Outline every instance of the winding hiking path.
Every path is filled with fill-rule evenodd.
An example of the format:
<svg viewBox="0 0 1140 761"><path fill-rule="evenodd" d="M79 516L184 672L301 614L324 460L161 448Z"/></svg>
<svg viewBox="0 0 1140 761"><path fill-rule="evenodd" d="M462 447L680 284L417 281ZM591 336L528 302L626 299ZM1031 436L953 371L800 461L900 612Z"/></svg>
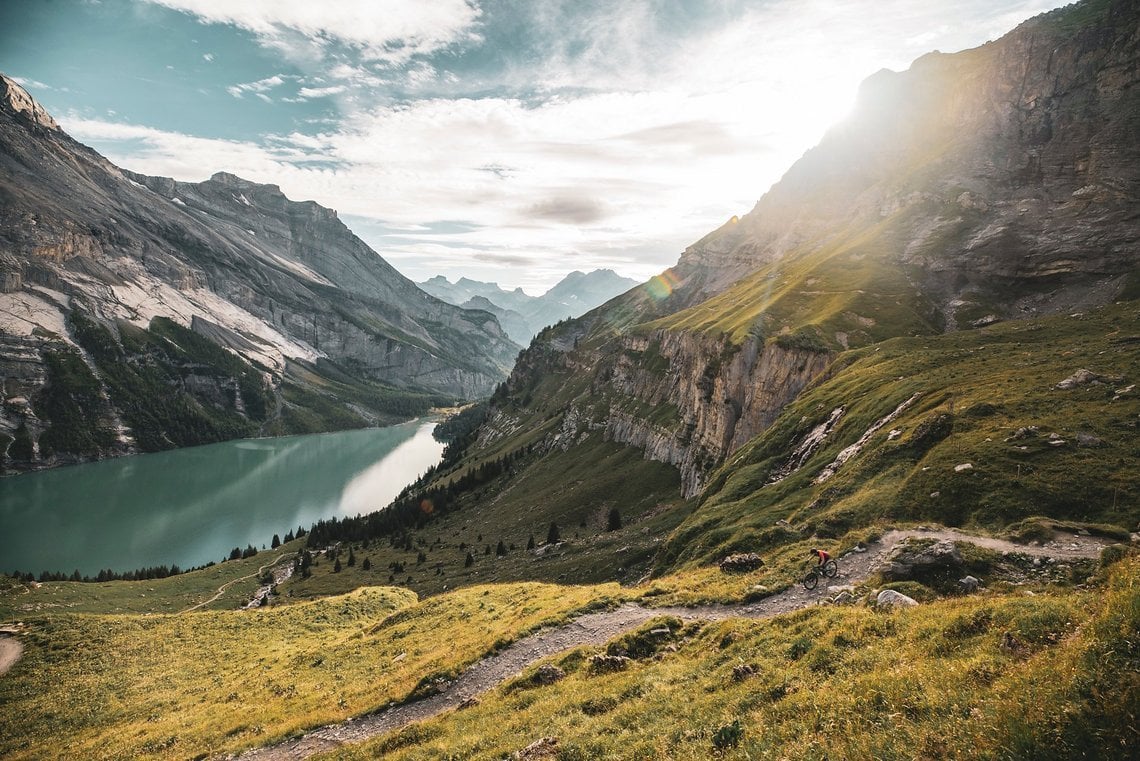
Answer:
<svg viewBox="0 0 1140 761"><path fill-rule="evenodd" d="M256 572L237 578L225 583L218 588L214 596L207 600L187 608L179 612L179 614L187 613L204 607L212 603L221 597L230 587L239 582L252 578L259 577L263 574L265 569L274 566L283 558L294 553L281 553L273 560L259 567Z"/></svg>
<svg viewBox="0 0 1140 761"><path fill-rule="evenodd" d="M689 607L646 608L636 604L625 604L614 610L583 615L562 626L540 631L511 645L496 654L476 662L439 694L338 724L318 728L292 740L226 757L244 760L295 761L348 744L358 743L418 721L426 720L458 707L463 701L486 692L544 658L580 646L599 645L656 617L671 616L686 620L716 621L731 618L763 619L816 604L828 597L830 588L860 582L883 563L892 548L907 538L924 538L972 543L991 550L1062 559L1092 558L1113 541L1091 536L1059 535L1057 539L1042 546L1028 546L946 529L928 530L891 530L863 552L851 552L841 559L839 576L823 580L818 588L810 592L797 585L762 600L750 604Z"/></svg>

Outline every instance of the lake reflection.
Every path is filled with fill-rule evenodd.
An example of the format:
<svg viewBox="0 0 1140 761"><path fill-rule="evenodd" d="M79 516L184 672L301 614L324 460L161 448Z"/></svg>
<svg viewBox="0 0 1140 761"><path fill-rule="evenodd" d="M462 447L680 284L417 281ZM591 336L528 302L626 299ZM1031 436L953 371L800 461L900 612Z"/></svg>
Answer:
<svg viewBox="0 0 1140 761"><path fill-rule="evenodd" d="M110 460L0 479L0 571L72 571L93 575L103 567L120 571L173 563L187 567L221 559L235 546L268 544L271 537L327 517L363 514L382 508L416 477L438 462L444 445L431 438L436 422L423 420L387 428L272 439L245 440Z"/></svg>

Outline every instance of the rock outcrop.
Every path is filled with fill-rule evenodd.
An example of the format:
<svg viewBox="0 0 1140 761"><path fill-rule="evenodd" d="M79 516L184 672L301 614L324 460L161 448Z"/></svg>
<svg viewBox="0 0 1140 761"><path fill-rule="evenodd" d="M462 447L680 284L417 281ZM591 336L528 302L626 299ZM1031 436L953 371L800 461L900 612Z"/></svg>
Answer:
<svg viewBox="0 0 1140 761"><path fill-rule="evenodd" d="M667 330L613 336L599 344L587 339L584 323L541 333L521 357L501 393L508 398L524 398L538 377L565 376L566 388L578 391L559 412L560 422L549 446L566 449L598 431L606 440L641 448L646 458L676 466L681 474L683 495L692 496L703 488L705 475L741 446L768 427L787 403L826 369L833 356L827 352L785 348L753 338L737 344L723 337ZM485 444L518 427L513 412L504 410L481 435Z"/></svg>

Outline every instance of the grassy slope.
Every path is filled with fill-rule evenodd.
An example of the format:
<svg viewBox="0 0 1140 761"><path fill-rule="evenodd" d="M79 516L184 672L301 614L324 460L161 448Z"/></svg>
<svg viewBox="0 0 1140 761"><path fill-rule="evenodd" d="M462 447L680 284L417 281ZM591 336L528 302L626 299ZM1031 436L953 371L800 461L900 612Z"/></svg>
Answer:
<svg viewBox="0 0 1140 761"><path fill-rule="evenodd" d="M412 533L413 550L395 547L385 539L354 545L356 566L346 567L347 550L341 551L342 571L334 574L332 561L320 558L309 579L292 579L280 588L284 600L344 592L362 585L398 583L426 595L463 585L524 580L567 581L585 583L635 579L646 572L661 540L683 519L687 505L675 496L679 490L677 472L663 464L647 461L634 449L604 442L596 434L591 440L568 451L530 456L519 462L514 475L507 474L462 498L460 510L440 517ZM525 550L531 535L538 545L545 541L551 522L558 522L563 543L554 551L538 556ZM625 521L622 530L606 532L608 512L616 506ZM500 539L509 550L503 558L495 555ZM389 567L393 563L404 564L404 573L393 575ZM465 567L467 552L473 553L474 565ZM371 571L362 570L364 557L370 559ZM417 562L420 550L427 556L423 564Z"/></svg>
<svg viewBox="0 0 1140 761"><path fill-rule="evenodd" d="M258 586L257 572L260 567L280 557L284 559L304 547L305 540L300 538L275 550L265 550L250 558L231 560L198 570L162 579L142 581L119 581L103 583L49 582L33 585L12 582L6 578L0 578L0 620L15 620L25 616L53 612L86 613L174 613L211 599L221 586L232 583L220 599L204 607L211 610L231 609L248 600Z"/></svg>
<svg viewBox="0 0 1140 761"><path fill-rule="evenodd" d="M552 686L535 687L524 677L495 690L477 706L326 757L403 759L499 759L546 735L558 738L558 760L819 758L1089 759L1134 757L1140 750L1135 715L1140 699L1140 561L1120 563L1108 592L1048 592L1032 598L1014 594L959 598L892 614L861 608L814 607L767 622L731 621L700 627L666 620L645 625L641 632L668 624L673 629L675 649L646 636L626 636L609 645L642 655L626 671L614 674L594 673L583 649L554 659L569 675ZM739 744L716 752L717 731L739 721ZM747 664L753 672L738 681L732 670Z"/></svg>
<svg viewBox="0 0 1140 761"><path fill-rule="evenodd" d="M476 586L421 602L407 589L374 588L291 606L255 611L212 611L173 616L41 614L25 617L25 656L0 682L0 756L6 759L97 758L191 758L258 745L288 736L305 728L368 712L411 695L419 686L470 664L494 647L588 604L601 604L617 587L562 587L522 583L509 586Z"/></svg>
<svg viewBox="0 0 1140 761"><path fill-rule="evenodd" d="M931 521L1001 530L1031 515L1109 523L1132 530L1140 519L1140 493L1136 488L1136 464L1140 459L1140 396L1134 389L1114 399L1114 392L1134 383L1140 360L1140 304L1127 301L1089 314L1001 324L984 329L937 336L897 339L841 355L828 375L787 408L773 427L732 456L714 477L700 504L670 540L664 567L706 562L729 548L769 548L789 539L774 527L778 520L788 520L800 534L832 537L885 520ZM776 485L764 485L804 435L839 406L846 411L831 436L801 470ZM820 471L873 424L915 393L923 394L915 404L873 436L860 453L823 484L812 483ZM1082 367L1115 380L1060 391L1055 385ZM1013 440L1018 428L1038 426L1038 433ZM1100 444L1080 445L1078 435L1095 437ZM1066 443L1056 446L1048 443L1054 432ZM966 462L974 467L961 473L954 468ZM902 431L895 440L887 439L891 429Z"/></svg>
<svg viewBox="0 0 1140 761"><path fill-rule="evenodd" d="M721 294L688 309L639 326L639 330L665 329L725 334L738 343L749 335L799 337L808 345L836 349L844 347L838 336L841 332L850 346L861 346L895 336L938 332L938 314L908 279L897 263L882 255L882 251L899 247L904 223L919 213L915 207L887 218L868 229L854 228L843 232L824 243L812 242L774 263L765 265Z"/></svg>

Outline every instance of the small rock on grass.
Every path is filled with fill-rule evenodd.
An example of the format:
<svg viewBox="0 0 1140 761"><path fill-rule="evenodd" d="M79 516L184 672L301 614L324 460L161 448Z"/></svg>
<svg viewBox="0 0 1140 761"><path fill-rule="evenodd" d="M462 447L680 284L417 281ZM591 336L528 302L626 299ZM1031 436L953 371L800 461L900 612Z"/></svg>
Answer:
<svg viewBox="0 0 1140 761"><path fill-rule="evenodd" d="M631 661L630 657L603 654L594 655L590 660L591 668L597 672L609 672L625 670L629 665Z"/></svg>
<svg viewBox="0 0 1140 761"><path fill-rule="evenodd" d="M978 590L981 584L980 580L970 575L968 575L958 581L959 586L967 593L972 593Z"/></svg>
<svg viewBox="0 0 1140 761"><path fill-rule="evenodd" d="M763 560L757 553L738 553L727 556L720 561L719 567L722 572L747 572L760 568L765 564Z"/></svg>
<svg viewBox="0 0 1140 761"><path fill-rule="evenodd" d="M541 685L550 685L560 680L565 677L565 671L557 666L546 664L537 669L533 677L534 683Z"/></svg>
<svg viewBox="0 0 1140 761"><path fill-rule="evenodd" d="M915 607L919 605L917 601L910 597L894 590L887 589L881 591L876 598L876 606L882 608L887 609L911 607Z"/></svg>
<svg viewBox="0 0 1140 761"><path fill-rule="evenodd" d="M541 759L549 759L556 758L558 753L558 745L559 741L557 737L544 737L526 746L521 750L514 753L513 758L517 761L537 761Z"/></svg>

